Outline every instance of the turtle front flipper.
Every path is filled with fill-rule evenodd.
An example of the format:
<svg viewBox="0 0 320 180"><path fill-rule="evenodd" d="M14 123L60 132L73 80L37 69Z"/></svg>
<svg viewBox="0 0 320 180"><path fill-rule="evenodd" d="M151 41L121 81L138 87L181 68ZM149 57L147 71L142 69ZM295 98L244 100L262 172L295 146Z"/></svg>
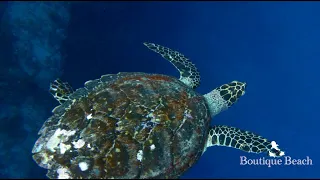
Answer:
<svg viewBox="0 0 320 180"><path fill-rule="evenodd" d="M74 93L72 88L67 82L63 82L59 79L57 79L50 83L50 87L49 91L57 101L61 104L62 104L69 99L70 94Z"/></svg>
<svg viewBox="0 0 320 180"><path fill-rule="evenodd" d="M187 58L182 54L169 48L156 44L152 43L148 43L146 42L143 44L151 50L159 54L170 62L177 68L180 73L180 77L179 80L188 86L194 89L198 87L200 84L200 74L194 64Z"/></svg>
<svg viewBox="0 0 320 180"><path fill-rule="evenodd" d="M207 142L205 148L203 152L205 151L207 147L216 146L223 146L230 147L242 150L251 153L267 153L271 157L279 157L284 155L284 152L279 149L278 146L275 141L270 141L265 138L262 137L251 132L242 130L234 127L231 127L219 125L220 126L214 126L210 128Z"/></svg>

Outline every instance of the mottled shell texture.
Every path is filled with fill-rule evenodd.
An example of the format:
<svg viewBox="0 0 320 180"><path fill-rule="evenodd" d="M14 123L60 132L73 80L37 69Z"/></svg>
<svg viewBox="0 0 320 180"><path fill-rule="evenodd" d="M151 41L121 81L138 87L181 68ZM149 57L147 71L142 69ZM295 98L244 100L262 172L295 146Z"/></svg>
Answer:
<svg viewBox="0 0 320 180"><path fill-rule="evenodd" d="M84 88L80 88L71 95L70 100L53 110L53 116L47 120L40 131L41 136L38 140L33 150L35 161L42 167L49 169L47 176L51 178L58 178L62 177L69 178L177 178L198 160L202 153L208 132L209 124L211 117L206 102L202 96L175 78L168 76L156 74L134 73L118 73L120 74L104 75L99 79L87 82Z"/></svg>

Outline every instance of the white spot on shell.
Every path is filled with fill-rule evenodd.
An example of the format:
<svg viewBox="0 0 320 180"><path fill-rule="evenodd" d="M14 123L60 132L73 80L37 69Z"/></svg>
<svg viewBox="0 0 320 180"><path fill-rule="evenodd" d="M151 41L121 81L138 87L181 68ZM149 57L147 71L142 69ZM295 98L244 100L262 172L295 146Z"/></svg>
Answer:
<svg viewBox="0 0 320 180"><path fill-rule="evenodd" d="M55 132L50 138L47 143L46 146L50 151L55 152L55 151L54 147L55 148L58 146L60 142L63 137L59 137L62 136L60 135L65 136L65 142L68 138L68 137L73 135L77 132L75 130L71 131L61 130L59 127Z"/></svg>
<svg viewBox="0 0 320 180"><path fill-rule="evenodd" d="M76 142L72 142L72 143L74 146L74 148L78 149L83 147L85 145L85 141L84 141L81 139L80 139Z"/></svg>
<svg viewBox="0 0 320 180"><path fill-rule="evenodd" d="M156 148L154 144L153 143L150 147L151 152L152 151Z"/></svg>
<svg viewBox="0 0 320 180"><path fill-rule="evenodd" d="M75 134L77 132L75 130L71 131L62 130L61 133L66 136L71 136Z"/></svg>
<svg viewBox="0 0 320 180"><path fill-rule="evenodd" d="M63 154L72 147L70 146L72 145L67 145L63 143L60 143L60 153Z"/></svg>
<svg viewBox="0 0 320 180"><path fill-rule="evenodd" d="M85 162L80 162L79 165L79 169L80 167L81 171L85 171L89 169L87 168L89 168L87 163Z"/></svg>
<svg viewBox="0 0 320 180"><path fill-rule="evenodd" d="M65 168L59 168L57 171L58 175L58 179L70 179L70 177L68 173L68 170Z"/></svg>
<svg viewBox="0 0 320 180"><path fill-rule="evenodd" d="M137 154L137 160L141 162L143 157L143 151L141 150L139 150Z"/></svg>
<svg viewBox="0 0 320 180"><path fill-rule="evenodd" d="M86 118L89 120L92 119L92 113L88 115L87 116Z"/></svg>

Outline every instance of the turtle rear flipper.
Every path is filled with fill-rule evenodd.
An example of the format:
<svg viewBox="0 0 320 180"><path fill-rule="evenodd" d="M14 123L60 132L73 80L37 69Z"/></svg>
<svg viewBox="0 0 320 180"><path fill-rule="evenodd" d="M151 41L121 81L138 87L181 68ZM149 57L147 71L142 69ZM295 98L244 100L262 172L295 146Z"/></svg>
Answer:
<svg viewBox="0 0 320 180"><path fill-rule="evenodd" d="M210 128L207 143L204 151L205 151L207 147L214 146L223 146L230 147L242 150L251 153L267 153L271 157L280 157L284 155L284 152L280 150L277 146L278 146L275 141L270 141L262 137L251 132L242 130L234 127L223 126L219 125L220 126L214 126Z"/></svg>
<svg viewBox="0 0 320 180"><path fill-rule="evenodd" d="M50 83L50 87L49 91L57 101L61 104L62 104L69 99L69 96L73 93L73 89L72 88L67 82L63 82L59 79L57 79Z"/></svg>
<svg viewBox="0 0 320 180"><path fill-rule="evenodd" d="M200 74L195 65L187 58L182 54L169 48L156 44L152 43L148 43L146 42L143 44L151 50L159 54L170 62L177 68L180 73L180 78L178 79L188 86L194 89L198 87L200 84Z"/></svg>

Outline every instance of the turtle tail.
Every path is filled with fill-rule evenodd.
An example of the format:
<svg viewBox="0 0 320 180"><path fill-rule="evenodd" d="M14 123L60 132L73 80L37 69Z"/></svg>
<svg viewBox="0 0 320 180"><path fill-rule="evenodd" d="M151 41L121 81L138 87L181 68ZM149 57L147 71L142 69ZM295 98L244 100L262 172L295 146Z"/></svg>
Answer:
<svg viewBox="0 0 320 180"><path fill-rule="evenodd" d="M69 99L69 96L73 93L73 89L72 88L67 82L63 82L59 79L57 79L50 83L50 87L49 91L56 100L61 104L62 104Z"/></svg>
<svg viewBox="0 0 320 180"><path fill-rule="evenodd" d="M219 126L214 126L210 128L206 147L215 146L223 146L235 148L244 151L251 153L268 153L268 156L273 157L280 157L284 155L284 152L279 149L278 146L275 141L270 141L265 138L262 137L251 132L242 130L234 127L230 127L222 125L217 125Z"/></svg>

